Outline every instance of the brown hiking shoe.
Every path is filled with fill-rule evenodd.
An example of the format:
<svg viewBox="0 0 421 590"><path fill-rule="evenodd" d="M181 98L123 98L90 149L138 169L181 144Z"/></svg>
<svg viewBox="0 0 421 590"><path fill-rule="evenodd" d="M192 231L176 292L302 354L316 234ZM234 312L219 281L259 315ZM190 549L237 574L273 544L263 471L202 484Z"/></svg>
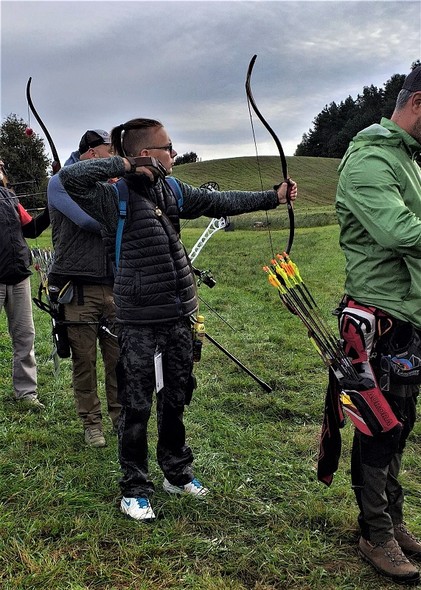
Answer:
<svg viewBox="0 0 421 590"><path fill-rule="evenodd" d="M405 523L401 523L394 526L394 535L396 540L404 552L408 555L416 559L421 559L421 541L418 539L406 528Z"/></svg>
<svg viewBox="0 0 421 590"><path fill-rule="evenodd" d="M362 558L371 564L380 574L391 579L395 582L405 584L415 584L419 582L420 578L419 571L407 558L394 538L378 544L374 544L367 540L361 537L359 541L359 552Z"/></svg>
<svg viewBox="0 0 421 590"><path fill-rule="evenodd" d="M85 441L88 446L98 448L106 446L106 441L104 436L101 430L96 428L86 428L85 431Z"/></svg>

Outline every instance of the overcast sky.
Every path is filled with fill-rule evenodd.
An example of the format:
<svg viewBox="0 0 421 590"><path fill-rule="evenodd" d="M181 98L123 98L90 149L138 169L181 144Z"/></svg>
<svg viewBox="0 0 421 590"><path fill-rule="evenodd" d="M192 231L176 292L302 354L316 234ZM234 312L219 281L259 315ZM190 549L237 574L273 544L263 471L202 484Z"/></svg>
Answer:
<svg viewBox="0 0 421 590"><path fill-rule="evenodd" d="M1 1L1 118L14 112L43 137L35 118L28 115L25 94L27 79L32 76L32 99L51 133L63 161L77 148L81 135L89 128L109 129L138 116L156 118L164 123L179 154L194 150L203 160L255 154L244 87L248 65L253 55L257 54L252 80L252 90L259 108L281 139L286 155L293 155L297 145L325 105L359 95L363 87L373 84L380 88L394 74L407 74L413 62L421 57L421 2L417 1L245 1L82 1ZM260 155L277 153L273 141L258 121L254 120Z"/></svg>

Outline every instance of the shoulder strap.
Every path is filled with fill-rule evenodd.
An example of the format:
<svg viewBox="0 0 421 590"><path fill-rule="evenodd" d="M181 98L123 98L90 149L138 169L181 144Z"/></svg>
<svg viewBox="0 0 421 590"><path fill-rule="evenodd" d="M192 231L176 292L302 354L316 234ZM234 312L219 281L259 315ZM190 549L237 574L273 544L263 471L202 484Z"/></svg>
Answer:
<svg viewBox="0 0 421 590"><path fill-rule="evenodd" d="M183 195L179 184L176 178L172 176L166 176L165 180L170 187L175 196L177 200L179 211L182 211L183 207Z"/></svg>
<svg viewBox="0 0 421 590"><path fill-rule="evenodd" d="M121 245L124 226L127 215L127 205L129 198L129 192L127 184L124 179L120 179L117 183L113 184L119 198L119 217L116 234L115 257L116 268L118 268L120 257ZM167 176L165 180L172 190L176 197L179 210L182 211L183 205L183 195L177 180L171 176Z"/></svg>
<svg viewBox="0 0 421 590"><path fill-rule="evenodd" d="M116 234L115 255L115 259L116 269L118 268L120 257L121 245L124 226L127 215L127 205L129 198L129 192L127 184L124 179L120 179L120 180L113 184L119 198L119 217Z"/></svg>

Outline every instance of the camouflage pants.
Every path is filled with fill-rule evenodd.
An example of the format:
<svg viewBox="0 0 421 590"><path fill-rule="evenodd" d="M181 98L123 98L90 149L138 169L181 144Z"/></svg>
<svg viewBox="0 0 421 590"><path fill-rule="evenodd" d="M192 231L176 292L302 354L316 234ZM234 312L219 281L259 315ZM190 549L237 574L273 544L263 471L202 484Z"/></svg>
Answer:
<svg viewBox="0 0 421 590"><path fill-rule="evenodd" d="M187 317L175 322L134 326L122 326L119 336L121 354L117 370L119 400L122 405L119 426L119 459L123 475L120 484L123 495L128 497L149 496L154 492L154 486L148 475L148 451L147 428L151 411L155 381L154 355L157 350L162 353L162 361L164 386L156 395L158 440L157 445L157 461L166 478L174 485L183 485L193 479L192 467L193 455L191 449L186 445L183 419L184 405L190 401L192 390L192 345L191 324Z"/></svg>

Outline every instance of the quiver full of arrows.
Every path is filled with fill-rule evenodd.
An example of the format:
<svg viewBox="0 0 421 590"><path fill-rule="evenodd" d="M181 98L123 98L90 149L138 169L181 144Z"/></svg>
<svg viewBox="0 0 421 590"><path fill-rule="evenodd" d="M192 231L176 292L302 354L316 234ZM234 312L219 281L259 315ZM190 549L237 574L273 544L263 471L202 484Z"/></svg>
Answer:
<svg viewBox="0 0 421 590"><path fill-rule="evenodd" d="M320 311L313 297L302 279L297 266L291 260L285 252L271 261L271 265L263 267L267 274L270 284L277 288L281 299L289 311L297 315L308 330L308 336L323 360L325 364L336 378L338 385L339 397L338 401L345 413L359 430L369 436L388 431L402 426L382 393L373 374L367 374L358 370L358 365L346 353L343 347L343 341L337 337L321 316Z"/></svg>

